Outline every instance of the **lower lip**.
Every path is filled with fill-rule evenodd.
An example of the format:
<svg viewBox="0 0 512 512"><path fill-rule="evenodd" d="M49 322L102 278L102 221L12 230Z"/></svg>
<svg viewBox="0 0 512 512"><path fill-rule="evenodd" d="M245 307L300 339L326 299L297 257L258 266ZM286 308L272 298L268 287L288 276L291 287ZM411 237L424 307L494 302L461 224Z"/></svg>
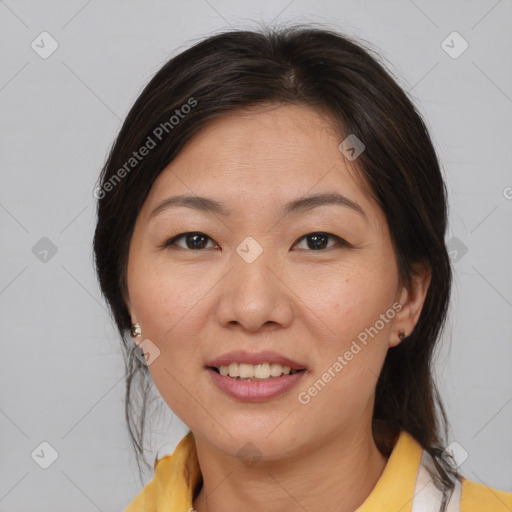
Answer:
<svg viewBox="0 0 512 512"><path fill-rule="evenodd" d="M221 375L208 367L208 371L216 385L224 392L232 397L245 402L259 402L269 400L279 396L289 390L299 382L306 370L304 370L297 373L269 379L267 380L260 380L244 381Z"/></svg>

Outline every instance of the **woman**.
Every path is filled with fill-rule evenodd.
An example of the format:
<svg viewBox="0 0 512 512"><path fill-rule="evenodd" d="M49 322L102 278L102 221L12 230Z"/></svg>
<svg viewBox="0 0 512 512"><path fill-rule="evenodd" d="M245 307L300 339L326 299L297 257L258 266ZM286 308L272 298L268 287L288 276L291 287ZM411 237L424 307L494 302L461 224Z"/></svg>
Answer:
<svg viewBox="0 0 512 512"><path fill-rule="evenodd" d="M152 382L169 408L191 429L172 454L155 461L155 475L126 511L308 510L367 511L510 511L512 495L463 479L445 447L446 417L432 377L431 358L447 312L452 270L444 241L446 226L446 193L437 158L425 125L407 96L369 52L345 37L327 30L296 27L262 32L233 31L210 37L171 59L151 80L130 111L106 163L98 190L98 220L94 243L99 280L122 337L127 357L127 415L136 450L143 456L144 411L136 424L135 389L142 389L143 408Z"/></svg>

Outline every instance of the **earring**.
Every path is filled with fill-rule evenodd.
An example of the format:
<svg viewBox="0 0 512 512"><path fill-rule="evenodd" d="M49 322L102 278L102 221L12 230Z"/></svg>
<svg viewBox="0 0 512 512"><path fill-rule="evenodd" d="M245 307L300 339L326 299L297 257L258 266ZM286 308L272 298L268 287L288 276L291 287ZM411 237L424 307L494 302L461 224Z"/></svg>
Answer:
<svg viewBox="0 0 512 512"><path fill-rule="evenodd" d="M403 331L400 331L399 334L399 339L402 340L406 338L407 337L407 333Z"/></svg>
<svg viewBox="0 0 512 512"><path fill-rule="evenodd" d="M141 335L141 327L139 323L135 323L137 324L132 325L131 330L131 336L134 337L140 337Z"/></svg>

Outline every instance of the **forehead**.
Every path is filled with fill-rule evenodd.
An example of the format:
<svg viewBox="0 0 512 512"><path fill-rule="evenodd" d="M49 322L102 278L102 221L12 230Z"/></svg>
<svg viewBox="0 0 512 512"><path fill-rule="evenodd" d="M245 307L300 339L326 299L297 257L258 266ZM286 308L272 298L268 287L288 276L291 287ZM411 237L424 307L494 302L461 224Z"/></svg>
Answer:
<svg viewBox="0 0 512 512"><path fill-rule="evenodd" d="M231 112L211 121L190 140L156 180L146 202L153 205L172 193L192 195L215 195L217 199L230 205L261 210L262 200L284 203L308 194L338 192L370 208L372 201L360 173L352 162L345 159L338 147L344 137L328 113L301 105L277 105L273 104Z"/></svg>
<svg viewBox="0 0 512 512"><path fill-rule="evenodd" d="M242 168L253 165L264 167L268 164L290 161L297 165L298 161L318 159L320 151L327 160L335 157L340 162L337 147L341 139L341 135L335 126L332 116L303 105L269 104L230 112L209 122L198 134L189 141L176 160L189 157L187 149L193 151L196 158L201 153L207 158L206 151L211 155L207 160L221 160L240 164Z"/></svg>

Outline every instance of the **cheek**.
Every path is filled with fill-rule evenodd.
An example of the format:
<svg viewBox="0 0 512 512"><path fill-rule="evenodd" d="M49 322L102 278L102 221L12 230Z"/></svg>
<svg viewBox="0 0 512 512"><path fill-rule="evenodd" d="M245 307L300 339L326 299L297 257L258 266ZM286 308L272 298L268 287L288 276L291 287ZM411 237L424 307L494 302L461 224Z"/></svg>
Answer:
<svg viewBox="0 0 512 512"><path fill-rule="evenodd" d="M148 368L151 377L162 398L173 411L183 418L188 418L193 383L202 368L202 359L197 342L203 330L206 303L205 296L208 288L192 284L183 276L178 273L168 276L159 271L146 272L144 281L134 280L133 299L143 330L143 338L148 338L158 347L159 355Z"/></svg>
<svg viewBox="0 0 512 512"><path fill-rule="evenodd" d="M129 268L129 286L130 300L138 320L142 327L142 337L149 340L157 347L158 356L148 367L151 377L161 395L171 408L179 407L185 395L180 389L180 383L189 383L202 367L197 342L204 327L207 293L211 286L197 278L186 273L174 270L150 257L145 257L140 253L133 255Z"/></svg>
<svg viewBox="0 0 512 512"><path fill-rule="evenodd" d="M364 407L371 398L388 349L388 341L395 312L392 308L396 284L392 271L379 273L352 268L349 277L331 280L330 285L323 288L322 301L319 295L313 303L308 300L308 305L322 320L328 329L328 336L317 339L315 345L318 352L318 359L307 388L302 389L306 394L304 401L310 400L314 407L318 407L318 414L334 418L344 414L346 410L355 411L360 407ZM332 406L337 403L344 403L343 410Z"/></svg>
<svg viewBox="0 0 512 512"><path fill-rule="evenodd" d="M311 294L310 288L305 282L302 294L308 298L306 302L324 322L333 336L338 339L343 340L353 339L360 333L373 326L378 322L377 329L389 333L393 313L392 306L396 291L396 281L392 271L388 269L383 272L370 271L366 268L354 268L344 270L343 276L330 275L327 279L316 280L316 294ZM385 322L379 321L381 315L385 315Z"/></svg>
<svg viewBox="0 0 512 512"><path fill-rule="evenodd" d="M160 338L168 333L172 339L172 334L177 331L194 332L198 315L202 305L201 300L207 293L210 286L205 280L199 278L197 273L171 265L165 258L159 258L142 252L138 254L134 254L129 274L129 283L130 299L145 333L150 334L156 338Z"/></svg>
<svg viewBox="0 0 512 512"><path fill-rule="evenodd" d="M330 334L328 338L314 340L317 359L310 377L298 391L297 399L306 414L302 416L305 429L315 429L319 421L327 432L339 425L348 425L371 410L376 384L387 352L389 335L394 311L392 307L392 295L388 292L379 295L371 282L352 285L348 279L338 291L326 297L326 304L318 310L335 335ZM366 284L365 293L361 292L360 284ZM326 316L326 311L331 311L330 315ZM328 308L329 302L334 307Z"/></svg>

